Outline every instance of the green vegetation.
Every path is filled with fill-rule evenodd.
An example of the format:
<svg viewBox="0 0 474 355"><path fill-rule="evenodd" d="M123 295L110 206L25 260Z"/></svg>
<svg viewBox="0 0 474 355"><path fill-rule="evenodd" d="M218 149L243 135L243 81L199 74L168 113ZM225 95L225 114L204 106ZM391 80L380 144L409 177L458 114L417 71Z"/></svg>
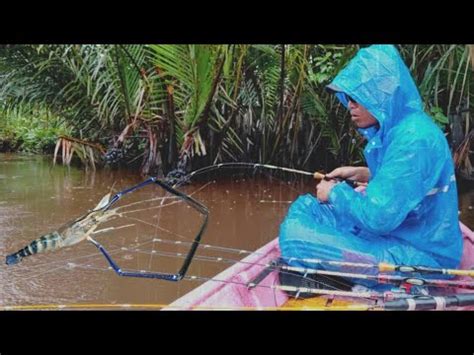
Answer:
<svg viewBox="0 0 474 355"><path fill-rule="evenodd" d="M88 142L109 148L108 161L123 164L138 165L143 174L167 173L188 155L192 168L223 161L246 161L277 164L307 169L329 169L337 165L360 163L362 142L351 126L345 109L323 89L360 47L355 45L8 45L0 48L0 96L1 108L0 140L15 149L51 152L61 135L67 137L57 144L58 151L71 148L65 142L71 138L76 148L63 156L77 154L83 163L94 166L99 162L100 148L78 148ZM404 45L398 47L410 68L429 112L437 123L465 147L472 130L473 79L474 60L470 46L456 45ZM470 154L464 154L460 165L464 165Z"/></svg>
<svg viewBox="0 0 474 355"><path fill-rule="evenodd" d="M0 151L19 151L35 153L52 153L57 140L60 135L66 135L68 131L58 116L53 115L46 107L30 107L26 105L13 106L0 110Z"/></svg>

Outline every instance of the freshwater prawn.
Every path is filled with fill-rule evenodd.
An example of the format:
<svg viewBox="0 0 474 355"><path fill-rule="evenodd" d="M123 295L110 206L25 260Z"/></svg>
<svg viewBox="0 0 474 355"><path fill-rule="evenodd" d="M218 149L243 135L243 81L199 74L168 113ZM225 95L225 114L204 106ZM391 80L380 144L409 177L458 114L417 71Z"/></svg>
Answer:
<svg viewBox="0 0 474 355"><path fill-rule="evenodd" d="M94 233L99 224L110 220L115 217L120 216L118 210L120 207L109 210L105 208L109 206L111 194L110 192L104 196L96 207L84 215L60 228L56 231L46 234L33 241L25 247L14 253L6 257L6 264L11 265L19 263L25 257L36 254L56 250L64 247L68 247L76 244L86 239Z"/></svg>

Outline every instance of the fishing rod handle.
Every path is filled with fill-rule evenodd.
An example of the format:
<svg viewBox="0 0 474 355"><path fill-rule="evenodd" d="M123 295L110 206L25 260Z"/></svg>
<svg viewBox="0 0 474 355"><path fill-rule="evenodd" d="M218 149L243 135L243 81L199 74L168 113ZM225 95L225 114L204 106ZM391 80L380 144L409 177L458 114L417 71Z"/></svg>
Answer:
<svg viewBox="0 0 474 355"><path fill-rule="evenodd" d="M420 266L399 265L395 265L387 263L378 263L378 268L380 272L394 272L396 271L404 273L414 273L416 272L424 274L443 274L461 276L468 276L474 279L474 269L468 270L470 269L440 269L428 267Z"/></svg>
<svg viewBox="0 0 474 355"><path fill-rule="evenodd" d="M465 307L474 305L474 294L470 293L460 294L441 297L424 296L422 297L408 298L385 302L383 308L387 310L442 310L451 307Z"/></svg>
<svg viewBox="0 0 474 355"><path fill-rule="evenodd" d="M368 184L357 181L349 179L342 179L339 181L344 181L352 187L355 188L359 186L368 186L366 185ZM319 180L325 180L327 181L332 180L336 180L338 179L326 177L328 176L327 175L317 172L316 171L313 175L314 179Z"/></svg>

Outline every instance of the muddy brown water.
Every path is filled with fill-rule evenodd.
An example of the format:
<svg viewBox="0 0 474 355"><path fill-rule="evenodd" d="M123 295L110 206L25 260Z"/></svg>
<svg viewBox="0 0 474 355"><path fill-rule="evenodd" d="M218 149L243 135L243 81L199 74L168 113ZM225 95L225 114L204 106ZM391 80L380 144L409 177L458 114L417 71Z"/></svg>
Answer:
<svg viewBox="0 0 474 355"><path fill-rule="evenodd" d="M121 277L108 269L108 264L91 243L84 241L71 247L25 258L17 265L5 266L5 256L22 248L34 239L59 228L95 206L106 193L119 191L144 180L134 172L103 170L87 173L78 169L51 165L50 159L39 156L26 156L15 154L2 154L0 158L0 269L0 297L2 305L57 304L86 303L167 304L200 285L202 281L184 281L177 282ZM207 206L210 212L208 227L202 239L202 243L238 249L254 250L275 238L290 201L306 191L294 184L262 175L252 176L248 173L222 177L211 173L206 179L179 188ZM176 199L170 198L163 201L164 191L156 186L148 186L121 199L117 204L125 212L133 211L125 217L101 224L98 229L115 228L115 230L97 234L94 238L112 252L115 261L124 269L166 272L176 272L183 263L183 258L173 256L178 253L186 254L190 247L185 243L192 240L200 227L202 216L184 202L176 203ZM203 277L211 277L228 267L230 263L194 260L187 274ZM246 255L199 249L197 255L239 260ZM152 241L155 238L185 242L180 247Z"/></svg>
<svg viewBox="0 0 474 355"><path fill-rule="evenodd" d="M18 265L5 266L5 256L17 251L39 236L57 229L95 206L107 192L115 193L143 181L135 172L104 170L92 172L52 165L48 157L14 154L0 154L0 284L0 306L47 304L168 304L204 282L183 280L179 282L121 277L110 270L104 258L91 243L84 241L71 247L26 258ZM201 243L243 250L255 250L276 237L278 229L291 201L301 194L310 192L315 185L309 180L297 183L287 182L284 178L233 170L233 175L220 176L218 172L179 188L207 206L210 212L209 223ZM115 206L123 213L121 217L100 224L97 229L105 231L92 236L104 245L122 269L174 273L182 266L184 256L189 250L188 242L193 239L202 222L202 216L187 204L177 200L156 186L148 186L122 198ZM188 275L210 278L231 265L231 262L214 262L215 257L237 260L246 255L199 248L196 254L209 260L193 260ZM460 193L460 218L469 228L474 228L474 190L465 187ZM170 242L182 241L177 245Z"/></svg>

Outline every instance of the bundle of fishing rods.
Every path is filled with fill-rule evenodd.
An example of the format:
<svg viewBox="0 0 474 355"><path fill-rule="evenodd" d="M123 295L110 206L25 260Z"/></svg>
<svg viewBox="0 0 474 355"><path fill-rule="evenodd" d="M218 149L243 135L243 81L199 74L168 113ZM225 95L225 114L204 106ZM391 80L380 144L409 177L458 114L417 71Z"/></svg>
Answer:
<svg viewBox="0 0 474 355"><path fill-rule="evenodd" d="M223 168L237 168L266 169L309 176L319 180L330 180L324 173L306 171L264 164L237 162L211 165L186 174L182 172L173 172L163 180L152 177L136 185L126 189L103 201L95 208L83 216L68 224L68 228L74 228L78 223L87 233L87 240L93 244L105 258L113 271L120 276L159 279L176 282L181 280L202 281L231 282L212 278L186 275L192 260L197 260L231 264L245 263L244 260L229 258L195 255L198 248L242 255L256 254L256 252L200 243L206 229L209 215L209 211L207 207L189 195L176 189L189 182L197 175ZM315 259L281 258L278 263L263 264L251 263L270 272L276 271L296 275L303 280L314 282L310 275L318 275L318 287L302 287L298 285L287 285L283 284L267 286L254 282L241 285L249 288L266 287L297 295L304 294L333 296L372 300L375 304L368 305L366 309L405 310L446 309L452 307L464 307L474 305L474 293L457 293L440 296L429 296L425 288L474 290L474 270L446 269L420 266L395 265L384 263L374 264ZM192 241L176 241L153 237L152 243L174 244L189 247L187 254L144 250L135 247L128 250L143 253L180 258L184 259L183 264L176 273L125 270L121 268L104 246L93 238L87 228L91 228L87 219L97 222L101 217L113 212L112 207L124 196L151 184L157 185L184 202L201 214L203 218L199 229ZM358 291L348 290L347 285L343 285L339 288L336 281L341 279L366 280L395 286L397 291L380 292L372 290ZM42 247L46 248L50 240L61 241L60 237L50 234L54 236L35 241L20 251L7 257L7 264L14 264L23 257L33 254ZM361 273L324 270L326 266L356 269ZM435 279L436 275L464 276L470 281L444 278ZM314 268L302 268L289 265L297 261L314 265ZM349 180L339 180L354 187L367 185L365 183ZM410 293L411 289L422 289L426 292L414 294ZM367 270L373 271L367 274Z"/></svg>

